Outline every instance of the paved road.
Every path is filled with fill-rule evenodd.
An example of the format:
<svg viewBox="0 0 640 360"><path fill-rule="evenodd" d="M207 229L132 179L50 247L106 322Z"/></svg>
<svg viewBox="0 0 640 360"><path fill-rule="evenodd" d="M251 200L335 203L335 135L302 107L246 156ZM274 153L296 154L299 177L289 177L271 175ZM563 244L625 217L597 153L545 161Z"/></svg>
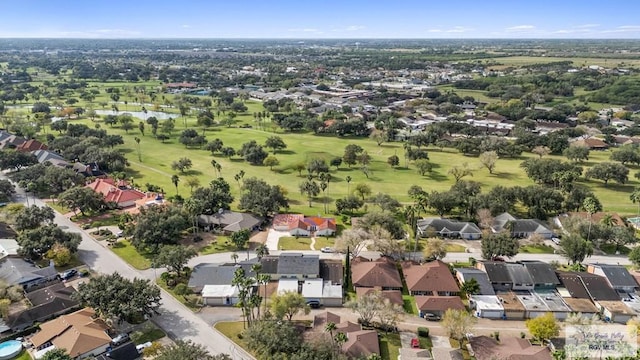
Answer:
<svg viewBox="0 0 640 360"><path fill-rule="evenodd" d="M162 305L160 309L161 315L154 317L154 322L159 326L173 339L189 340L202 345L212 354L227 353L239 360L252 359L250 355L238 348L228 339L212 328L212 324L206 322L191 311L162 289ZM155 276L153 268L142 272L133 268L114 253L95 240L87 233L61 214L56 211L55 223L70 232L79 233L83 238L78 250L79 259L96 272L106 274L118 272L123 276L131 279L135 277L153 280ZM26 204L27 198L22 190L18 189L14 200ZM34 204L45 207L45 203L30 196L28 200L30 204ZM226 254L227 260L231 257Z"/></svg>

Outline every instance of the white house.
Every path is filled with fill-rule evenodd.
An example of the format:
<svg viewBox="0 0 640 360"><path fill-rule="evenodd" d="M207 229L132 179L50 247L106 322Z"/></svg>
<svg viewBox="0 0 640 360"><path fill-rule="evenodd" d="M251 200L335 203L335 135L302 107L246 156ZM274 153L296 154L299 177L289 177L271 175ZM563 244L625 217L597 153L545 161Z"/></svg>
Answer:
<svg viewBox="0 0 640 360"><path fill-rule="evenodd" d="M470 308L474 310L475 316L479 318L500 319L504 318L504 308L500 300L497 296L493 295L471 295L469 298L469 302Z"/></svg>

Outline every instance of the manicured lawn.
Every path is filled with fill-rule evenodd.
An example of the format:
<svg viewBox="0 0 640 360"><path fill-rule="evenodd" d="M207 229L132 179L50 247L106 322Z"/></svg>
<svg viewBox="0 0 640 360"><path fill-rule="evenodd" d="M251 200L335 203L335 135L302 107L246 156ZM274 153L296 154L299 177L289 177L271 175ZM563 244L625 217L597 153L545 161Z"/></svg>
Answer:
<svg viewBox="0 0 640 360"><path fill-rule="evenodd" d="M403 158L400 167L394 170L386 162L389 156L403 153L402 143L386 143L381 146L366 138L345 138L307 133L286 133L279 129L274 133L270 125L265 126L268 131L257 129L251 113L263 110L259 102L247 101L249 112L237 116L238 123L253 124L253 129L218 127L210 128L205 135L209 141L219 137L226 145L237 149L250 138L261 144L269 137L274 135L281 136L288 148L275 154L280 162L271 172L268 167L250 165L237 157L230 159L199 149L187 149L178 142L179 133L184 130L183 117L179 118L170 140L163 143L155 138L148 132L142 135L136 129L127 133L116 126L101 125L110 133L123 135L124 144L118 147L124 151L131 165L130 175L138 185L149 183L159 186L170 196L177 193L170 176L177 174L181 179L178 186L178 192L185 197L190 192L183 179L189 176L197 177L204 186L216 175L210 160L215 159L222 167L221 174L231 185L231 192L238 202L242 180L235 181L233 176L241 171L245 172L244 179L255 177L267 180L270 184L282 186L288 192L290 211L316 215L325 213L320 199L314 199L310 208L307 199L299 191L299 184L305 180L306 172L301 176L292 168L295 164L307 162L315 158L329 159L342 156L346 144L358 144L372 157L369 179L357 166L350 168L344 165L337 169L331 168L332 179L326 192L329 201L329 211L336 209L332 202L347 195L347 189L353 190L358 183L366 183L371 187L373 195L379 192L388 194L403 202L410 202L407 191L411 185L419 185L430 191L446 191L453 185L454 179L447 173L453 166L467 163L475 172L469 179L480 183L484 192L496 185L509 186L525 186L534 184L527 177L520 165L522 161L535 155L524 153L520 159L498 159L493 175L482 167L477 157L464 156L454 149L429 147L429 158L434 166L433 172L424 176L419 176L413 164L407 169ZM640 182L631 175L626 185L610 184L606 187L601 181L579 181L592 189L604 205L605 211L616 211L622 215L635 214L636 208L628 199L629 194ZM193 161L193 167L184 174L171 170L171 163L181 157L187 157ZM609 161L610 151L591 152L589 161L583 164L586 169L598 162ZM141 138L140 146L143 162L138 162L135 137ZM188 115L186 119L188 127L196 127L196 115ZM80 119L73 122L95 125L88 119ZM349 184L344 180L348 175L353 179ZM638 171L638 167L631 167L632 174ZM550 157L565 160L561 155Z"/></svg>
<svg viewBox="0 0 640 360"><path fill-rule="evenodd" d="M319 250L324 247L333 247L335 242L334 238L318 237L315 238L316 241L314 246L316 250Z"/></svg>
<svg viewBox="0 0 640 360"><path fill-rule="evenodd" d="M238 345L246 351L251 353L244 338L238 336L244 331L244 326L242 321L237 322L219 322L214 325L214 328L219 331L233 342Z"/></svg>
<svg viewBox="0 0 640 360"><path fill-rule="evenodd" d="M14 360L32 360L32 358L26 350L23 350L19 355L18 357L14 358Z"/></svg>
<svg viewBox="0 0 640 360"><path fill-rule="evenodd" d="M217 253L238 251L235 245L229 242L228 236L216 236L216 240L215 243L211 243L206 246L202 248L198 251L200 255L204 255Z"/></svg>
<svg viewBox="0 0 640 360"><path fill-rule="evenodd" d="M448 243L445 246L447 252L449 253L453 253L466 252L466 247L463 246L458 244Z"/></svg>
<svg viewBox="0 0 640 360"><path fill-rule="evenodd" d="M285 250L310 250L311 239L307 237L301 237L297 238L293 237L280 237L278 245L278 249ZM317 245L315 249L318 249Z"/></svg>
<svg viewBox="0 0 640 360"><path fill-rule="evenodd" d="M555 249L551 246L542 244L540 245L527 245L523 246L520 248L520 252L524 253L541 254L553 254Z"/></svg>
<svg viewBox="0 0 640 360"><path fill-rule="evenodd" d="M160 329L156 327L156 326L149 322L147 326L141 331L137 331L130 335L132 339L136 344L140 344L148 342L152 342L161 339L167 335Z"/></svg>
<svg viewBox="0 0 640 360"><path fill-rule="evenodd" d="M120 240L111 247L112 251L136 269L143 270L147 269L151 267L151 261L147 258L139 253L127 240Z"/></svg>
<svg viewBox="0 0 640 360"><path fill-rule="evenodd" d="M600 248L601 250L607 254L616 254L616 246L613 244L603 244ZM617 250L620 254L627 255L631 250L631 249L625 246L619 246Z"/></svg>
<svg viewBox="0 0 640 360"><path fill-rule="evenodd" d="M433 346L431 339L428 337L419 336L418 339L419 339L420 347L420 348L425 349L431 349Z"/></svg>
<svg viewBox="0 0 640 360"><path fill-rule="evenodd" d="M379 333L380 353L381 357L385 360L394 360L398 359L399 354L399 350L401 347L400 336L396 333L390 333L386 334L383 332Z"/></svg>
<svg viewBox="0 0 640 360"><path fill-rule="evenodd" d="M414 296L408 295L402 295L403 301L403 308L406 313L418 316L418 311Z"/></svg>
<svg viewBox="0 0 640 360"><path fill-rule="evenodd" d="M47 205L57 211L62 214L65 214L70 212L70 210L60 205L58 204L60 203L55 203L52 201L48 202L47 201Z"/></svg>

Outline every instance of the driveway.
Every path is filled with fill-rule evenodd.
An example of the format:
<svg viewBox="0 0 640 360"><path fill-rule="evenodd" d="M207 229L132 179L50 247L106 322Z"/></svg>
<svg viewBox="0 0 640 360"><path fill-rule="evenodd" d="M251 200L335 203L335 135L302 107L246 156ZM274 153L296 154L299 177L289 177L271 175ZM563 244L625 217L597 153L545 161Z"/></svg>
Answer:
<svg viewBox="0 0 640 360"><path fill-rule="evenodd" d="M232 359L252 359L253 357L242 350L212 327L213 321L209 323L199 317L162 289L162 306L159 310L161 314L152 318L155 323L164 330L171 339L190 340L205 347L211 354L218 354L223 353L232 355ZM56 211L54 221L58 226L63 227L68 231L80 234L82 239L78 249L78 258L95 271L104 274L110 274L116 272L129 279L140 278L154 280L156 272L152 269L141 271L133 268L126 262L95 240L86 232L61 214ZM13 200L26 204L27 199L22 189L18 188ZM47 206L42 200L30 197L28 203L40 206ZM229 254L223 255L230 259ZM3 173L0 177L5 177Z"/></svg>
<svg viewBox="0 0 640 360"><path fill-rule="evenodd" d="M275 251L279 250L278 248L278 244L280 237L284 237L291 236L289 232L285 231L278 231L273 229L269 229L268 232L266 243L265 243L269 251Z"/></svg>

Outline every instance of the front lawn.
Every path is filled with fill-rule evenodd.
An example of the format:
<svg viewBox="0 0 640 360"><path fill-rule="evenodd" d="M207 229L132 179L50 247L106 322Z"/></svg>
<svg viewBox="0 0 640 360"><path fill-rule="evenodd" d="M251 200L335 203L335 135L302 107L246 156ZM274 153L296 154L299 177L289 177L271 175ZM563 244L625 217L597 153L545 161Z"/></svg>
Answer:
<svg viewBox="0 0 640 360"><path fill-rule="evenodd" d="M466 247L463 246L458 244L450 243L445 244L445 246L447 253L455 253L466 252Z"/></svg>
<svg viewBox="0 0 640 360"><path fill-rule="evenodd" d="M113 252L124 260L129 264L135 268L139 270L143 270L151 268L151 261L146 257L140 254L131 244L128 240L120 240L114 244L111 248Z"/></svg>
<svg viewBox="0 0 640 360"><path fill-rule="evenodd" d="M315 250L319 250L323 248L324 247L333 247L334 245L334 239L325 237L316 237L315 239L316 241L314 246Z"/></svg>
<svg viewBox="0 0 640 360"><path fill-rule="evenodd" d="M311 239L307 237L301 237L297 238L293 237L280 237L278 244L278 250L310 250ZM316 249L320 249L317 246L316 244Z"/></svg>
<svg viewBox="0 0 640 360"><path fill-rule="evenodd" d="M179 295L174 292L175 286L171 287L167 285L166 281L161 277L156 280L157 285L164 289L169 293L177 300L183 304L191 310L195 312L201 310L202 298L195 294L183 295Z"/></svg>
<svg viewBox="0 0 640 360"><path fill-rule="evenodd" d="M154 325L149 321L148 324L144 326L144 328L138 331L136 331L131 334L131 338L134 343L139 344L156 341L166 336L165 332Z"/></svg>
<svg viewBox="0 0 640 360"><path fill-rule="evenodd" d="M242 321L237 321L235 322L219 322L214 325L214 328L220 332L229 339L249 353L251 353L245 340L241 335L244 330L244 326Z"/></svg>
<svg viewBox="0 0 640 360"><path fill-rule="evenodd" d="M542 254L551 254L555 253L555 249L551 246L542 244L538 245L527 245L520 247L519 251L523 253Z"/></svg>
<svg viewBox="0 0 640 360"><path fill-rule="evenodd" d="M616 254L617 250L619 252L618 254L628 255L631 250L631 249L625 246L619 246L616 250L616 245L614 244L604 244L600 246L600 250L601 250L607 254L612 255Z"/></svg>
<svg viewBox="0 0 640 360"><path fill-rule="evenodd" d="M243 251L241 250L237 250L236 246L230 242L227 236L216 235L215 242L212 242L200 249L199 250L199 255L205 255L217 253L230 252Z"/></svg>
<svg viewBox="0 0 640 360"><path fill-rule="evenodd" d="M394 360L398 359L399 354L399 350L401 347L400 335L397 333L379 333L380 353L382 360Z"/></svg>

